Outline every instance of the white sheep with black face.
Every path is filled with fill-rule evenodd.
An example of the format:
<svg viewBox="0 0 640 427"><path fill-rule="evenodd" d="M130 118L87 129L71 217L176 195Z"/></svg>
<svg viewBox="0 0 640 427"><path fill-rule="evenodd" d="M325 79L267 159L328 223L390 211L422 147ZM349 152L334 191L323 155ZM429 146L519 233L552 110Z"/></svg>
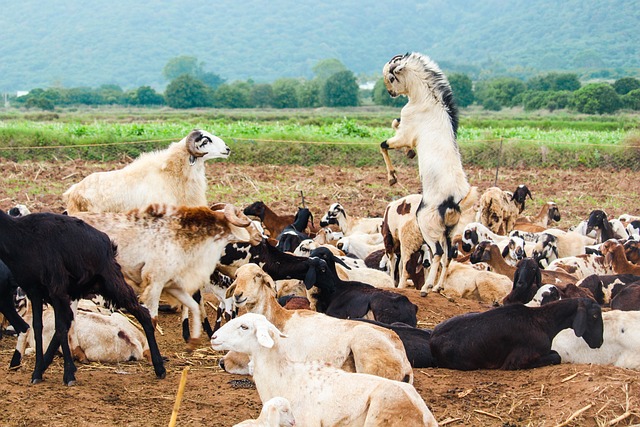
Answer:
<svg viewBox="0 0 640 427"><path fill-rule="evenodd" d="M221 139L204 130L194 130L180 141L172 143L168 148L159 151L144 153L133 162L119 170L93 173L69 188L63 195L68 213L83 212L123 212L133 209L143 209L153 203L183 206L207 206L206 191L205 160L229 157L230 149Z"/></svg>
<svg viewBox="0 0 640 427"><path fill-rule="evenodd" d="M459 222L463 211L477 203L463 169L457 142L458 112L448 80L437 64L428 57L418 53L394 56L383 68L384 83L391 97L406 95L410 101L401 109L401 117L395 135L381 144L381 149L415 146L422 185L422 199L417 212L418 225L424 240L434 255L432 267L420 294L426 297L426 292L431 288L436 291L441 289L452 254L452 232Z"/></svg>

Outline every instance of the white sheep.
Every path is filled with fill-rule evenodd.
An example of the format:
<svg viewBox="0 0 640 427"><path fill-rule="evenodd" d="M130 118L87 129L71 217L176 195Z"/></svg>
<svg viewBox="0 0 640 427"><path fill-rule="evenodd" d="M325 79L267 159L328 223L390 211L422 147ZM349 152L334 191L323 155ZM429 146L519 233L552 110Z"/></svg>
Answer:
<svg viewBox="0 0 640 427"><path fill-rule="evenodd" d="M603 342L601 347L592 350L581 338L576 337L572 330L562 330L553 340L552 347L561 357L563 363L588 363L610 365L632 369L640 369L640 322L640 311L626 311L612 310L602 313L604 329Z"/></svg>
<svg viewBox="0 0 640 427"><path fill-rule="evenodd" d="M350 216L347 214L343 206L339 203L333 203L323 217L321 218L320 225L322 227L326 227L330 224L334 224L338 226L341 232L346 236L356 233L361 233L374 234L379 233L382 222L382 218L369 218Z"/></svg>
<svg viewBox="0 0 640 427"><path fill-rule="evenodd" d="M475 205L477 201L470 192L471 188L463 169L456 139L458 122L458 114L449 82L436 63L428 57L418 53L394 56L383 68L384 83L391 97L406 95L410 101L401 109L401 120L394 136L381 143L381 149L415 146L418 156L422 190L422 200L417 212L417 220L423 239L433 255L433 265L420 291L424 297L429 289L436 291L441 289L449 262L453 255L451 232L460 221L461 213L469 206Z"/></svg>
<svg viewBox="0 0 640 427"><path fill-rule="evenodd" d="M340 425L357 426L383 425L388 426L437 426L437 422L421 397L412 385L368 374L346 372L322 362L295 362L290 359L289 352L293 347L302 346L305 341L288 338L261 314L247 313L228 322L218 330L211 340L212 348L217 351L231 350L250 355L253 363L253 377L260 399L265 402L274 397L281 396L289 400L297 422L302 426Z"/></svg>
<svg viewBox="0 0 640 427"><path fill-rule="evenodd" d="M174 142L167 149L142 154L133 162L119 170L93 173L69 188L63 195L68 213L85 212L123 212L133 209L142 209L152 203L186 206L207 206L206 191L205 161L209 159L229 157L230 149L221 139L203 130L194 130L179 142Z"/></svg>
<svg viewBox="0 0 640 427"><path fill-rule="evenodd" d="M141 292L141 299L148 308L153 319L157 322L159 301L162 294L172 301L177 300L192 313L195 320L192 325L193 333L189 342L190 347L196 346L202 330L200 322L202 313L200 305L191 296L209 283L211 274L215 270L223 250L228 243L245 242L255 245L262 241L262 236L243 213L232 205L224 205L223 211L219 211L220 206L180 207L153 204L145 210L133 210L127 213L104 212L100 213L75 213L81 219L105 233L118 245L117 260L128 283Z"/></svg>
<svg viewBox="0 0 640 427"><path fill-rule="evenodd" d="M448 296L475 300L488 303L500 302L504 297L508 295L512 288L512 281L508 276L490 271L479 270L468 264L452 261L447 271L443 286L443 292Z"/></svg>
<svg viewBox="0 0 640 427"><path fill-rule="evenodd" d="M360 259L364 260L373 252L384 248L382 234L378 233L371 234L365 233L353 233L348 236L344 236L337 241L336 247L346 253L346 254L355 256Z"/></svg>
<svg viewBox="0 0 640 427"><path fill-rule="evenodd" d="M291 405L287 398L280 397L275 397L265 402L258 418L254 420L246 420L234 425L233 427L292 427L296 425L295 417L291 408Z"/></svg>

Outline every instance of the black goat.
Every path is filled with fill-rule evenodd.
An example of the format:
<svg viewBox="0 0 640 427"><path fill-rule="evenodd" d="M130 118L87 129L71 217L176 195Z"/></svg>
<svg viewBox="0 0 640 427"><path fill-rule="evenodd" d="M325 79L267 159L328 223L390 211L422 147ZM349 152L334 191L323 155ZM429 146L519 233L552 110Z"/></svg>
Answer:
<svg viewBox="0 0 640 427"><path fill-rule="evenodd" d="M435 367L435 360L432 355L429 344L432 330L422 329L414 327L398 322L391 324L387 324L368 319L353 319L369 323L392 330L397 334L403 343L408 360L413 368L420 368Z"/></svg>
<svg viewBox="0 0 640 427"><path fill-rule="evenodd" d="M612 310L633 311L640 310L640 282L636 282L625 286L611 299L610 305Z"/></svg>
<svg viewBox="0 0 640 427"><path fill-rule="evenodd" d="M430 349L438 367L463 370L490 369L514 370L532 368L560 363L561 359L558 353L550 349L553 339L562 329L573 328L576 335L583 338L590 348L599 348L603 342L603 321L600 307L595 301L584 298L571 298L555 301L540 307L528 307L518 304L500 307L480 313L469 313L453 317L437 325L431 334Z"/></svg>
<svg viewBox="0 0 640 427"><path fill-rule="evenodd" d="M14 303L14 294L18 287L18 285L6 264L0 260L0 311L13 327L16 333L24 333L28 330L29 326L17 312ZM0 329L0 338L2 333Z"/></svg>
<svg viewBox="0 0 640 427"><path fill-rule="evenodd" d="M334 256L328 248L320 247L311 252L309 260L310 266L304 282L311 299L315 301L316 311L332 316L345 319L360 318L365 317L370 311L378 322L390 324L398 321L414 327L418 324L416 315L418 307L405 296L386 290L377 288L365 283L354 281L342 281L336 273L335 262L338 262L347 267L340 259Z"/></svg>
<svg viewBox="0 0 640 427"><path fill-rule="evenodd" d="M49 213L38 213L14 218L0 211L0 258L12 272L16 281L32 302L36 360L31 382L37 383L42 381L44 372L51 362L58 348L62 346L64 361L63 382L69 386L75 382L75 367L69 346L68 333L73 317L71 302L91 294L99 294L116 307L124 308L140 322L147 338L155 371L158 378L165 378L166 372L154 335L154 329L148 310L140 304L134 291L125 281L119 266L115 259L116 248L105 234L74 217ZM43 301L54 307L56 332L44 355L42 341L42 319Z"/></svg>
<svg viewBox="0 0 640 427"><path fill-rule="evenodd" d="M590 213L587 224L586 234L589 234L592 230L596 229L596 243L601 243L611 239L619 239L628 237L626 236L620 236L616 234L604 211L600 210L594 210Z"/></svg>
<svg viewBox="0 0 640 427"><path fill-rule="evenodd" d="M284 228L277 238L278 242L276 248L283 252L293 252L303 240L310 238L304 232L308 225L310 219L313 221L312 215L309 209L305 208L299 208L296 214L294 222L288 226Z"/></svg>

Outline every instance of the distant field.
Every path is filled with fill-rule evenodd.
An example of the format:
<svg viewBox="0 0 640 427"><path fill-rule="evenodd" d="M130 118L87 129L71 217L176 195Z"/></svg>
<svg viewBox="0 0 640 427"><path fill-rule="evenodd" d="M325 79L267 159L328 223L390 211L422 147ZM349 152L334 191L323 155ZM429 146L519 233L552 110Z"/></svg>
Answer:
<svg viewBox="0 0 640 427"><path fill-rule="evenodd" d="M300 110L211 110L179 111L168 109L108 109L70 110L53 113L34 113L15 111L0 112L0 156L14 160L45 159L61 156L95 159L114 159L126 155L134 157L142 152L161 147L184 136L193 128L208 129L226 140L234 152L231 161L237 163L371 165L380 163L378 144L392 135L390 121L400 113L398 109L364 108ZM573 167L578 166L637 167L640 119L639 115L585 116L565 114L526 114L514 111L491 115L481 111L462 110L458 139L464 162L480 166L515 165ZM401 155L394 154L397 162L407 162Z"/></svg>

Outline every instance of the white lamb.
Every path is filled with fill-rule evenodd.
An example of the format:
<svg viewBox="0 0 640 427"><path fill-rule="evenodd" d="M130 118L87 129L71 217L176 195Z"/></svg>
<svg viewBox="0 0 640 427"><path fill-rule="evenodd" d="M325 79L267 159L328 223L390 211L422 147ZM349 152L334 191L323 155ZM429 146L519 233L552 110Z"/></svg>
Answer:
<svg viewBox="0 0 640 427"><path fill-rule="evenodd" d="M394 426L437 426L437 422L421 397L412 385L367 374L349 373L320 362L291 362L288 356L289 347L302 345L302 342L288 342L285 335L261 314L248 313L225 323L211 339L212 348L217 351L231 350L250 355L253 363L253 377L260 399L265 402L274 397L280 396L288 399L299 424L306 427L347 425L352 427L377 425Z"/></svg>
<svg viewBox="0 0 640 427"><path fill-rule="evenodd" d="M123 212L138 208L142 209L153 203L183 206L207 206L206 191L205 161L209 159L229 157L230 149L221 139L203 130L194 130L181 141L172 143L167 149L142 154L133 162L121 169L105 172L96 172L70 187L63 195L68 213L85 212Z"/></svg>
<svg viewBox="0 0 640 427"><path fill-rule="evenodd" d="M295 417L291 409L291 405L287 398L280 397L275 397L264 403L262 410L258 418L254 420L246 420L234 425L233 427L292 427L296 425Z"/></svg>

